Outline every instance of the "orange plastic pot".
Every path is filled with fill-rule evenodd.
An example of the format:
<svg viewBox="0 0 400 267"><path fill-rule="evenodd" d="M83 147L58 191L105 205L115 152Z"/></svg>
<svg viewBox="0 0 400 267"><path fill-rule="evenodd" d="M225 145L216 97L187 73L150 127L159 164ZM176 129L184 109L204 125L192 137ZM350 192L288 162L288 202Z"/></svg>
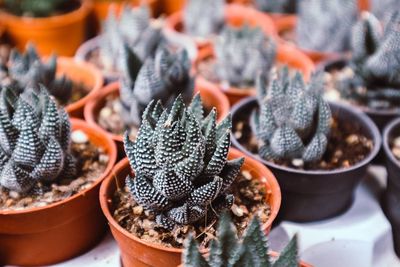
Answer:
<svg viewBox="0 0 400 267"><path fill-rule="evenodd" d="M255 27L256 26L260 27L266 34L274 38L278 36L275 26L273 22L269 16L252 8L237 4L229 4L225 6L225 22L230 25L235 26L240 26L246 23L251 26ZM169 16L166 21L166 27L170 30L179 32L183 32L184 25L183 24L183 11L181 10ZM204 41L194 40L200 49L208 47L212 44L209 40Z"/></svg>
<svg viewBox="0 0 400 267"><path fill-rule="evenodd" d="M114 9L117 15L120 14L124 5L138 6L143 3L147 3L150 6L153 16L159 15L159 0L148 0L144 2L140 0L121 0L117 1L109 0L94 0L93 7L93 14L95 21L91 26L95 27L95 32L98 33L101 28L101 23L107 18L110 8ZM175 1L170 2L176 2Z"/></svg>
<svg viewBox="0 0 400 267"><path fill-rule="evenodd" d="M102 147L109 157L109 161L105 170L91 187L59 202L43 207L14 211L0 211L0 265L40 266L57 263L74 257L83 253L95 245L102 237L106 229L106 223L101 211L98 199L100 184L105 177L111 172L116 160L116 148L114 142L107 136L92 127L82 120L71 119L73 130L81 130L87 134L91 142L97 146Z"/></svg>
<svg viewBox="0 0 400 267"><path fill-rule="evenodd" d="M307 81L310 77L315 68L314 64L310 58L293 46L288 45L283 43L280 43L277 48L277 63L287 65L291 68L299 70L304 76ZM225 88L219 85L206 80L205 78L200 76L197 80L206 81L212 84L225 94L228 98L231 105L233 105L242 99L247 97L256 95L255 89L245 89L237 88L233 87ZM197 65L202 61L206 59L214 56L214 51L212 47L202 49L199 53L198 58L196 64Z"/></svg>
<svg viewBox="0 0 400 267"><path fill-rule="evenodd" d="M40 55L49 55L53 53L64 56L73 56L77 48L85 41L86 33L87 19L92 8L91 1L81 0L81 6L77 9L71 12L62 15L40 18L17 16L11 14L3 10L0 12L0 16L4 23L11 42L21 51L23 51L27 43L31 42L35 44Z"/></svg>
<svg viewBox="0 0 400 267"><path fill-rule="evenodd" d="M152 266L175 267L180 264L181 260L182 249L168 248L160 245L147 242L131 234L117 223L112 216L115 206L113 199L114 194L117 188L123 188L126 176L131 173L131 169L128 160L124 159L117 164L110 175L103 183L100 190L100 199L101 207L107 219L113 235L117 242L121 252L122 263L124 267L145 267ZM255 179L261 179L266 182L264 183L271 197L267 200L271 207L271 214L268 220L263 226L264 230L268 233L280 207L281 199L281 194L279 186L273 174L266 167L255 160L245 156L238 150L231 148L228 155L229 159L241 157L245 157L245 161L242 169L250 172ZM207 253L206 249L203 253Z"/></svg>
<svg viewBox="0 0 400 267"><path fill-rule="evenodd" d="M109 84L99 91L99 93L92 100L88 102L84 109L84 117L87 122L94 128L105 133L107 135L117 144L119 158L125 157L125 154L123 144L123 136L121 135L114 134L105 130L97 123L97 119L100 111L104 107L107 96L114 95L119 97L120 82L114 82ZM220 92L214 85L209 83L206 81L196 81L195 87L195 91L198 92L199 90L203 102L206 107L216 107L219 121L226 117L228 115L230 107L229 102L225 95Z"/></svg>
<svg viewBox="0 0 400 267"><path fill-rule="evenodd" d="M99 89L103 86L103 77L100 71L91 64L81 61L76 61L72 58L63 57L59 57L57 61L57 75L65 75L72 80L74 84L82 84L90 91L82 98L77 101L66 106L66 110L71 117L83 118L83 109L87 102L93 98L96 94Z"/></svg>
<svg viewBox="0 0 400 267"><path fill-rule="evenodd" d="M161 0L161 13L168 15L170 15L183 9L186 1L184 0Z"/></svg>

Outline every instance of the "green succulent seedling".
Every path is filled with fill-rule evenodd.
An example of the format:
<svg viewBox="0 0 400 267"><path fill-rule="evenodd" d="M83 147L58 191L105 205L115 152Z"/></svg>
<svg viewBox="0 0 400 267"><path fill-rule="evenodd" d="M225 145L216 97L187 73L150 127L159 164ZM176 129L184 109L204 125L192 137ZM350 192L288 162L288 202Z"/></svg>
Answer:
<svg viewBox="0 0 400 267"><path fill-rule="evenodd" d="M22 16L22 15L26 16L39 17L48 17L54 14L63 10L68 5L71 0L4 0L4 7L10 12L16 15Z"/></svg>
<svg viewBox="0 0 400 267"><path fill-rule="evenodd" d="M147 107L143 114L142 121L137 138L134 142L129 140L128 134L125 135L124 142L125 151L132 168L135 172L135 178L128 176L126 180L126 184L133 197L141 206L155 213L157 225L171 230L177 225L185 225L192 224L203 218L208 214L208 218L214 214L230 208L233 204L234 197L228 190L238 174L243 163L243 158L228 161L227 158L230 142L231 116L226 117L220 124L216 123L216 112L215 108L204 119L202 102L199 93L193 99L190 105L186 107L181 96L177 97L173 105L169 111L163 108L160 101L152 101Z"/></svg>
<svg viewBox="0 0 400 267"><path fill-rule="evenodd" d="M258 77L257 84L258 98L260 109L252 114L252 127L257 136L259 145L259 155L263 158L269 160L289 160L300 159L306 162L315 162L322 158L326 149L331 126L332 115L329 105L322 97L323 87L324 89L322 73L318 73L312 77L310 83L306 84L303 79L302 74L298 73L292 78L289 77L288 67L284 67L267 85L265 76L262 74Z"/></svg>
<svg viewBox="0 0 400 267"><path fill-rule="evenodd" d="M207 259L201 254L196 240L191 236L186 240L182 261L184 267L298 267L298 256L297 238L296 234L293 238L283 250L278 258L275 259L268 254L268 241L258 218L254 217L247 229L242 239L239 241L234 227L228 214L223 214L219 220L219 225L217 231L217 238L211 241L210 250L210 254Z"/></svg>

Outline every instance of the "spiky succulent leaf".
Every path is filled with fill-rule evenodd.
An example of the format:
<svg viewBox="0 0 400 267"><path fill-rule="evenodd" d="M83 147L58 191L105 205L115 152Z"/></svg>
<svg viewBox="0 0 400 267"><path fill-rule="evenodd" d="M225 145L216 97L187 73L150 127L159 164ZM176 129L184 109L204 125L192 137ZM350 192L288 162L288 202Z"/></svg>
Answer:
<svg viewBox="0 0 400 267"><path fill-rule="evenodd" d="M187 33L193 36L205 38L220 31L224 23L224 12L225 0L188 0L186 4L184 11L184 28Z"/></svg>
<svg viewBox="0 0 400 267"><path fill-rule="evenodd" d="M230 143L229 137L230 123L225 122L219 131L225 133L218 139L213 139L213 143L209 142L205 133L217 133L215 122L205 127L199 116L195 116L192 112L200 108L201 101L196 95L190 106L186 107L181 96L178 96L170 110L163 110L159 104L150 103L145 111L136 141L132 142L125 135L124 146L131 165L137 174L135 179L127 178L127 185L135 200L146 208L156 212L158 222L161 226L169 229L177 225L193 223L204 217L206 213L212 214L212 210L229 208L233 203L233 196L224 194L239 172L243 159L227 161L227 154ZM212 156L206 155L207 151L212 151Z"/></svg>
<svg viewBox="0 0 400 267"><path fill-rule="evenodd" d="M16 15L21 16L44 17L48 17L64 11L65 8L68 8L69 0L50 0L52 1L44 0L21 0L17 1L13 0L5 0L4 5L6 9Z"/></svg>
<svg viewBox="0 0 400 267"><path fill-rule="evenodd" d="M280 254L278 258L274 263L272 266L275 267L294 267L298 266L298 250L297 239L297 235L294 235L294 236L289 242L284 249Z"/></svg>
<svg viewBox="0 0 400 267"><path fill-rule="evenodd" d="M276 13L295 13L296 11L296 6L297 0L277 0L273 1L267 0L255 0L255 4L257 8L258 9L265 12Z"/></svg>
<svg viewBox="0 0 400 267"><path fill-rule="evenodd" d="M274 63L276 55L276 47L275 43L271 38L267 37L261 29L257 27L253 28L247 25L245 25L239 28L235 27L226 27L221 34L218 39L215 46L216 59L217 61L215 70L220 80L229 82L232 86L239 87L246 87L253 86L258 73L261 72L269 72L269 71Z"/></svg>
<svg viewBox="0 0 400 267"><path fill-rule="evenodd" d="M42 87L40 91L31 90L27 90L18 97L14 97L6 99L1 99L3 103L10 101L14 101L14 103L10 103L10 109L4 108L0 110L0 134L0 161L2 169L0 173L0 185L8 189L23 193L28 192L38 182L46 183L54 181L61 177L73 178L76 173L76 162L71 153L69 148L70 132L70 125L67 113L61 109L58 109L54 99L47 93L47 89ZM6 98L11 94L3 93L1 98ZM5 88L1 90L13 90Z"/></svg>
<svg viewBox="0 0 400 267"><path fill-rule="evenodd" d="M296 30L297 42L299 46L305 49L327 52L341 52L349 49L349 45L351 32L351 28L357 18L358 4L357 0L338 0L334 1L316 0L305 0L299 1L298 12L298 18L296 26Z"/></svg>
<svg viewBox="0 0 400 267"><path fill-rule="evenodd" d="M185 242L185 249L183 254L182 255L182 260L185 267L211 267L204 258L199 251L197 242L191 234Z"/></svg>
<svg viewBox="0 0 400 267"><path fill-rule="evenodd" d="M260 111L256 112L252 114L251 124L253 131L259 140L259 152L260 156L268 160L284 160L303 159L304 162L313 162L319 160L325 152L331 123L331 112L329 106L321 96L323 86L320 75L313 75L309 84L305 84L301 75L297 74L292 79L281 77L290 75L286 70L283 70L269 83L267 88L258 88L265 93L259 94Z"/></svg>

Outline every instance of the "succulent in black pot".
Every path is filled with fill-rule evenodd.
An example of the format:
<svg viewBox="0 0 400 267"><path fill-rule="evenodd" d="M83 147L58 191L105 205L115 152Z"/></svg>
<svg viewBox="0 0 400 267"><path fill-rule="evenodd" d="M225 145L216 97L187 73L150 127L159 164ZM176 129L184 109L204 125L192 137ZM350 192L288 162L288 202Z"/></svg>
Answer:
<svg viewBox="0 0 400 267"><path fill-rule="evenodd" d="M400 103L400 59L398 55L400 51L400 12L394 12L390 17L384 28L378 20L373 14L367 12L363 12L358 22L354 25L351 43L351 47L352 55L350 59L344 58L334 60L323 63L321 66L328 74L327 91L331 93L336 99L353 105L365 112L376 124L381 131L386 124L394 118L400 115L400 111L399 107Z"/></svg>
<svg viewBox="0 0 400 267"><path fill-rule="evenodd" d="M395 247L395 251L398 256L400 256L400 137L400 118L397 118L387 125L383 132L383 147L386 158L386 165L388 176L387 188L384 195L383 206L384 211L392 226L393 236Z"/></svg>
<svg viewBox="0 0 400 267"><path fill-rule="evenodd" d="M280 217L287 220L304 222L325 219L335 216L345 211L352 203L353 193L359 181L364 177L368 165L378 152L381 142L379 131L370 119L361 112L344 105L326 102L322 97L323 87L323 78L321 73L312 76L310 83L306 84L299 72L291 78L286 68L277 73L272 72L269 76L261 74L258 78L257 83L258 98L252 97L245 99L234 106L232 110L233 118L233 126L232 143L244 153L258 160L270 168L277 178L283 192Z"/></svg>

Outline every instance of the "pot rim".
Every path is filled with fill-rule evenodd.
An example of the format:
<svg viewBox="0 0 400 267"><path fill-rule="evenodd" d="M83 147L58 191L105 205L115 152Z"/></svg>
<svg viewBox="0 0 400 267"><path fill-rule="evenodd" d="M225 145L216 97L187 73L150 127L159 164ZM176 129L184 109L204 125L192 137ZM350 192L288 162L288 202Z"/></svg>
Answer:
<svg viewBox="0 0 400 267"><path fill-rule="evenodd" d="M379 131L377 127L371 119L365 114L359 110L355 109L348 105L344 105L339 103L329 102L328 100L329 105L353 114L354 115L359 118L360 124L364 124L370 131L371 135L371 139L373 142L373 148L368 155L362 160L351 166L347 168L342 168L331 170L301 170L283 166L265 160L247 150L244 146L238 142L233 133L231 133L231 138L233 145L237 147L241 151L245 154L259 161L265 165L272 168L276 169L280 171L288 172L297 174L319 176L328 174L330 175L335 174L339 174L352 171L361 167L369 164L375 157L378 153L380 149L382 142L381 136ZM233 106L231 110L233 117L245 106L253 102L257 103L256 97L248 97Z"/></svg>
<svg viewBox="0 0 400 267"><path fill-rule="evenodd" d="M399 168L400 168L400 164L399 160L396 159L391 150L389 143L389 138L393 131L400 127L400 117L393 120L384 128L383 133L383 147L386 155L389 160Z"/></svg>
<svg viewBox="0 0 400 267"><path fill-rule="evenodd" d="M102 139L105 144L104 146L108 149L109 162L108 162L104 171L90 187L86 189L81 191L74 195L57 202L41 207L35 207L27 209L20 210L0 211L0 216L15 215L28 214L47 209L53 208L57 206L65 205L66 203L83 196L102 182L111 172L115 164L117 156L117 149L115 144L113 140L101 132L96 131L93 127L83 120L75 118L70 118L72 129L87 131L91 130L94 132L90 135L96 135Z"/></svg>
<svg viewBox="0 0 400 267"><path fill-rule="evenodd" d="M352 104L352 103L340 98L341 103L343 103L343 105L349 105L358 109L368 114L374 115L385 116L400 116L400 111L391 110L379 109L373 109L366 106L361 105L357 105L356 103ZM334 58L328 59L320 63L317 69L320 70L327 72L327 68L334 64L342 63L346 65L347 67L350 58L342 55ZM337 90L336 87L335 90Z"/></svg>
<svg viewBox="0 0 400 267"><path fill-rule="evenodd" d="M109 224L119 232L124 235L125 238L132 240L148 247L173 253L182 253L184 249L166 247L162 245L149 242L143 240L126 230L115 221L108 206L108 201L109 197L107 194L107 190L112 182L112 181L116 179L116 174L127 167L132 170L127 157L126 157L117 163L111 172L101 185L99 195L101 208ZM254 166L258 169L263 169L268 176L266 179L266 183L268 183L271 189L271 199L275 199L276 201L273 206L271 205L271 213L267 221L263 226L263 230L264 230L271 226L278 214L281 204L281 192L279 184L273 173L265 166L238 150L232 147L231 146L229 152L234 158L245 157L245 159L250 165ZM207 253L208 249L203 249L200 253Z"/></svg>
<svg viewBox="0 0 400 267"><path fill-rule="evenodd" d="M87 17L91 11L93 6L92 2L84 0L79 0L80 4L79 8L66 13L47 17L36 17L18 16L10 13L5 10L0 10L0 15L3 17L6 24L12 24L13 27L21 28L25 28L27 23L29 23L29 27L39 28L57 28L81 20L82 17Z"/></svg>

